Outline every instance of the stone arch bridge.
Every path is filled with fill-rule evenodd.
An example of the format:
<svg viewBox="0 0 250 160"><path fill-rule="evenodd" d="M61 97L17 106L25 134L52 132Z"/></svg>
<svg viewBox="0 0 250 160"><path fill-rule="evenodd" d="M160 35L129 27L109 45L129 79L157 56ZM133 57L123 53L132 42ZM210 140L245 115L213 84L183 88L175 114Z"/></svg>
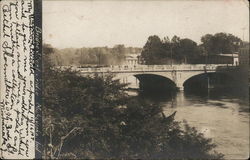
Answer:
<svg viewBox="0 0 250 160"><path fill-rule="evenodd" d="M115 78L120 80L122 82L127 83L131 83L130 85L134 86L138 84L138 80L140 76L147 75L153 75L163 77L173 82L178 89L180 90L184 90L184 83L189 79L197 75L198 75L206 73L212 73L219 72L224 69L224 70L228 68L234 66L229 66L225 64L213 64L207 65L203 64L205 65L147 65L125 66L113 66L97 68L77 68L83 76L85 75L104 74L108 74L112 73L115 74ZM137 80L131 82L127 80L132 77L133 77Z"/></svg>

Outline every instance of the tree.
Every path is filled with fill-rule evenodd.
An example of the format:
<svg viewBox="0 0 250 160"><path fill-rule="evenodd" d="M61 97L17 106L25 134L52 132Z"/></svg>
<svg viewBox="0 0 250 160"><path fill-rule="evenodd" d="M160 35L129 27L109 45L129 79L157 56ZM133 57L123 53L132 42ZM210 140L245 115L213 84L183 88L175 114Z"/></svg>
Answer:
<svg viewBox="0 0 250 160"><path fill-rule="evenodd" d="M170 37L164 37L163 40L163 45L164 49L165 53L164 51L165 57L173 58L172 57L172 52L171 54L172 50L171 52L172 48L172 44L169 38Z"/></svg>
<svg viewBox="0 0 250 160"><path fill-rule="evenodd" d="M164 48L163 44L161 40L158 36L154 35L155 36L150 36L147 41L143 48L141 55L142 57L145 61L145 63L149 65L150 64L157 64L158 60L163 57L164 57Z"/></svg>
<svg viewBox="0 0 250 160"><path fill-rule="evenodd" d="M231 34L225 33L217 33L213 35L209 34L207 34L201 37L202 46L204 47L206 54L212 55L217 54L230 54L238 51L241 43L242 43L242 40L239 38Z"/></svg>
<svg viewBox="0 0 250 160"><path fill-rule="evenodd" d="M213 40L212 42L213 35L209 34L207 34L201 37L201 42L202 42L201 46L204 47L205 52L207 52L205 54L211 53L212 52L213 44Z"/></svg>
<svg viewBox="0 0 250 160"><path fill-rule="evenodd" d="M118 64L125 60L125 53L126 51L125 46L120 44L121 45L116 45L112 48L111 57L115 58L116 63L118 63Z"/></svg>
<svg viewBox="0 0 250 160"><path fill-rule="evenodd" d="M192 40L187 38L183 39L182 39L176 35L172 37L171 42L168 37L164 37L163 41L157 36L151 36L149 37L147 42L144 47L142 53L142 57L146 62L146 64L169 64L169 60L181 63L182 62L187 62L187 59L195 58L201 54L201 49L197 46L196 42L192 41Z"/></svg>
<svg viewBox="0 0 250 160"><path fill-rule="evenodd" d="M187 59L190 59L195 58L201 55L201 53L198 47L196 42L195 42L190 39L184 38L186 39L181 39L180 42L179 55L180 59L184 59L185 63L187 63Z"/></svg>

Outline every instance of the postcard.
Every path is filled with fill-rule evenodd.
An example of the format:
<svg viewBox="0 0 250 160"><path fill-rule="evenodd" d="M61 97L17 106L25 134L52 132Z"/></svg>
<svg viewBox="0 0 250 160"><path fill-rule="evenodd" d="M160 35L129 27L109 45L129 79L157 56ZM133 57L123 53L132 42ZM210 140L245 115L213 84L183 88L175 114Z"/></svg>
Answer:
<svg viewBox="0 0 250 160"><path fill-rule="evenodd" d="M0 158L5 159L245 159L249 158L249 20L249 2L245 0L142 0L138 1L126 0L0 0L0 7L0 114Z"/></svg>

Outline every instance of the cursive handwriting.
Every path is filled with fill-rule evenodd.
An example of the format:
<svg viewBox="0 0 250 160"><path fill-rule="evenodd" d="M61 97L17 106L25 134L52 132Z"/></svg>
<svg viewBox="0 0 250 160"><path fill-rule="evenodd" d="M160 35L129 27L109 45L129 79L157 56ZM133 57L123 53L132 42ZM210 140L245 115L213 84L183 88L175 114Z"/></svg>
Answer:
<svg viewBox="0 0 250 160"><path fill-rule="evenodd" d="M1 147L0 151L1 151L0 158L13 159L21 158L24 159L29 159L34 158L35 150L35 96L34 57L35 28L34 27L34 11L33 0L10 0L6 1L2 1L0 17L2 26L1 25L0 43L1 50L0 61L1 59L0 67L2 70L0 77L1 89L0 106L1 110L0 115L1 121L0 128L1 132L0 135L2 139L0 142Z"/></svg>

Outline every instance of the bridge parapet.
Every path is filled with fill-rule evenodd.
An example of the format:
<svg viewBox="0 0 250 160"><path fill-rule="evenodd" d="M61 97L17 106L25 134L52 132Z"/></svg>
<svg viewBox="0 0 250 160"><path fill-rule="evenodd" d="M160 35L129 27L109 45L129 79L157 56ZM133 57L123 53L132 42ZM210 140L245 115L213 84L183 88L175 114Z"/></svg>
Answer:
<svg viewBox="0 0 250 160"><path fill-rule="evenodd" d="M110 72L135 72L154 71L185 71L200 70L204 71L205 70L215 70L219 67L224 67L229 65L225 64L217 64L215 65L143 65L127 66L123 65L117 66L104 67L96 68L98 67L92 68L74 68L77 70L83 73L89 73Z"/></svg>

